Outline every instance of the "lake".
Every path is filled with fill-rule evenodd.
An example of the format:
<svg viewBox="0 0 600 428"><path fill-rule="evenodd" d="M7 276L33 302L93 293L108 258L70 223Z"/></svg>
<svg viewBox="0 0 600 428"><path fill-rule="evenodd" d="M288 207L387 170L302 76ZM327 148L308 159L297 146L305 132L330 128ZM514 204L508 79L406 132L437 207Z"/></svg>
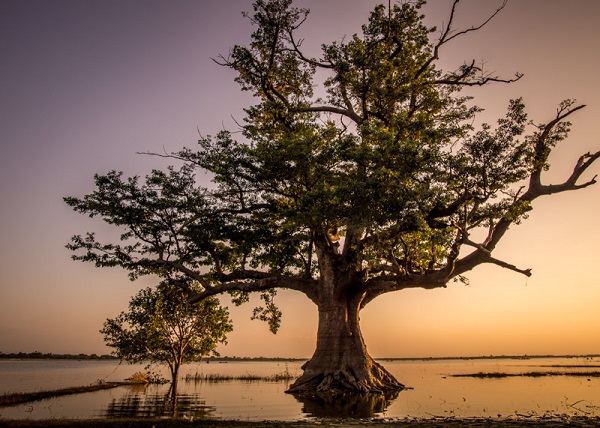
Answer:
<svg viewBox="0 0 600 428"><path fill-rule="evenodd" d="M251 381L197 382L181 380L179 384L176 415L182 417L253 420L278 420L285 421L329 417L382 418L475 417L532 417L565 415L574 416L600 416L600 377L586 376L586 372L600 371L600 358L571 358L417 360L413 361L379 360L399 381L412 388L401 392L395 397L354 397L353 401L328 403L326 399L318 397L312 400L300 399L285 393L290 383L286 381ZM88 418L111 417L153 417L172 414L172 405L165 400L170 385L150 385L146 386L124 386L102 391L55 398L12 407L0 407L0 418L11 419ZM0 393L29 392L95 384L99 381L120 381L143 369L143 365L120 364L114 361L38 360L0 360ZM226 363L206 362L186 365L180 370L183 377L189 374L242 376L246 375L267 376L287 371L300 375L302 362L269 362L235 361ZM499 378L456 377L452 375L479 373L504 373L521 374L554 371L552 376L519 376ZM566 372L583 374L578 376L565 376ZM166 377L168 371L155 369Z"/></svg>

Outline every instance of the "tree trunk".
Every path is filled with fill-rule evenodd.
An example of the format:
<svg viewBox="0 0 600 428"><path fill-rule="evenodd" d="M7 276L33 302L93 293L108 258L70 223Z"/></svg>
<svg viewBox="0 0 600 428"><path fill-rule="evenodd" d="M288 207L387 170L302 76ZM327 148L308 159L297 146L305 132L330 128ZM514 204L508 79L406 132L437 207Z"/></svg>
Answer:
<svg viewBox="0 0 600 428"><path fill-rule="evenodd" d="M175 361L171 369L171 373L172 379L171 383L170 394L174 401L176 398L178 386L179 374L180 365L179 361Z"/></svg>
<svg viewBox="0 0 600 428"><path fill-rule="evenodd" d="M305 373L292 384L287 392L295 394L330 393L381 393L386 394L404 389L404 385L400 383L382 366L376 362L369 356L360 330L359 319L360 296L348 297L346 292L340 297L335 298L336 293L323 293L319 299L319 319L316 350L312 358L302 367Z"/></svg>

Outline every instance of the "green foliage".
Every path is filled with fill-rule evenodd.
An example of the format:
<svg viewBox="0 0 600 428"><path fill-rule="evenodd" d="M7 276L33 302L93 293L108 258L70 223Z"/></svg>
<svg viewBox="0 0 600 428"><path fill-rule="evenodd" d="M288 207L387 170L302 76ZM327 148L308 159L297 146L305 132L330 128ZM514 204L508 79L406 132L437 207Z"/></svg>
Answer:
<svg viewBox="0 0 600 428"><path fill-rule="evenodd" d="M301 291L318 304L332 281L338 286L366 297L362 305L381 294L410 287L440 287L482 263L492 263L530 274L491 257L491 253L510 225L524 219L538 196L585 187L596 182L576 183L582 173L600 154L582 156L572 175L563 185L543 186L539 175L547 168L551 149L568 135L569 125L565 118L582 107L565 100L552 121L537 126L529 122L521 99L511 101L505 117L476 131L472 125L481 109L459 93L463 87L518 80L495 77L468 61L456 70L441 70L436 65L445 45L482 26L462 31L452 28L457 0L447 27L438 32L424 24L420 1L375 7L361 33L323 45L320 54L305 53L296 34L309 12L292 6L291 0L255 0L253 13L245 14L256 27L248 46L236 46L218 62L237 72L236 83L254 95L256 104L248 107L239 134L226 131L199 139L198 146L172 154L183 166L128 179L116 172L95 176L97 190L83 198L65 197L66 203L82 214L97 216L123 231L119 243L100 243L93 233L74 237L68 247L75 252L74 258L104 267L119 266L129 270L132 280L141 275L155 275L201 299L220 293L230 293L235 304L247 302L249 292L260 292L264 303L254 311L253 317L267 322L272 331L277 331L282 315L273 301L277 287ZM141 358L148 350L119 329L131 318L116 318L104 328L115 332L113 345ZM199 186L194 175L200 171L213 179L210 187ZM485 236L480 242L474 242L472 236Z"/></svg>
<svg viewBox="0 0 600 428"><path fill-rule="evenodd" d="M227 309L221 307L218 300L214 297L208 298L197 304L191 306L187 301L185 295L175 289L162 285L157 288L146 288L139 291L130 301L128 311L120 314L115 318L107 319L101 331L108 346L112 347L117 356L131 363L145 362L166 363L174 376L181 364L199 360L203 355L218 355L215 349L219 343L226 343L226 334L232 331L232 326Z"/></svg>

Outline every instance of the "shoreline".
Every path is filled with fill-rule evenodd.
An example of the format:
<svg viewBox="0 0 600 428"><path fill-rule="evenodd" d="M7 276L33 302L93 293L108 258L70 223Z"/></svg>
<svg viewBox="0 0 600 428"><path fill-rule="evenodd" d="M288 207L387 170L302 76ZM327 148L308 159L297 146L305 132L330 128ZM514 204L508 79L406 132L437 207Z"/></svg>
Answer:
<svg viewBox="0 0 600 428"><path fill-rule="evenodd" d="M32 427L71 428L168 428L198 427L207 428L301 428L317 426L321 427L384 428L402 428L445 427L456 428L460 427L471 428L532 427L546 427L550 428L561 427L596 427L600 425L600 417L563 417L518 418L442 418L420 419L402 419L398 420L386 419L363 420L343 419L304 421L260 421L218 420L203 419L193 420L184 418L174 419L130 419L70 419L28 420L6 420L0 419L0 428L28 428Z"/></svg>
<svg viewBox="0 0 600 428"><path fill-rule="evenodd" d="M10 393L0 395L0 408L5 407L16 406L27 403L57 397L69 395L81 394L103 390L116 388L120 386L131 385L136 385L132 382L105 382L87 386L71 387L52 390L34 392L18 393Z"/></svg>
<svg viewBox="0 0 600 428"><path fill-rule="evenodd" d="M456 360L488 360L503 359L524 360L537 359L560 358L568 359L581 358L600 358L600 354L583 354L579 355L575 354L555 355L491 355L469 356L440 356L418 357L375 357L374 359L378 361L433 361ZM53 354L49 353L43 354L38 352L28 353L4 353L0 352L0 360L75 360L108 361L119 361L119 358L111 355L83 354ZM196 363L225 362L276 362L307 361L311 357L248 357L224 356L222 357L210 357L201 359Z"/></svg>

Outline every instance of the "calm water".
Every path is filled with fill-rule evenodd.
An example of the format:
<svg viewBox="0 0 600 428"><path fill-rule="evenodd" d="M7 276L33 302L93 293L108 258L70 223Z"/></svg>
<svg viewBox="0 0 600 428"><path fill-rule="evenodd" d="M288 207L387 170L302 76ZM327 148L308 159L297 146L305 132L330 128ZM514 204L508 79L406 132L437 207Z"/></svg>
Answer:
<svg viewBox="0 0 600 428"><path fill-rule="evenodd" d="M487 372L521 373L539 371L600 371L600 359L572 358L546 359L510 360L383 361L384 366L406 385L413 388L399 393L397 397L369 397L347 402L326 403L322 398L304 402L284 392L290 383L260 381L256 382L234 381L215 383L200 383L180 381L175 415L188 417L254 420L295 420L318 417L337 417L394 418L443 416L472 417L567 415L600 415L600 377L551 376L484 379L450 376L456 374ZM0 418L18 419L79 418L144 416L159 416L173 414L172 403L165 400L169 385L152 385L146 387L126 386L104 391L55 398L14 407L0 408ZM36 391L93 384L99 381L119 381L142 369L142 365L120 365L113 361L28 361L0 360L0 393ZM182 376L189 374L255 375L266 376L286 371L299 375L302 362L230 362L225 364L218 363L187 365L182 368Z"/></svg>

